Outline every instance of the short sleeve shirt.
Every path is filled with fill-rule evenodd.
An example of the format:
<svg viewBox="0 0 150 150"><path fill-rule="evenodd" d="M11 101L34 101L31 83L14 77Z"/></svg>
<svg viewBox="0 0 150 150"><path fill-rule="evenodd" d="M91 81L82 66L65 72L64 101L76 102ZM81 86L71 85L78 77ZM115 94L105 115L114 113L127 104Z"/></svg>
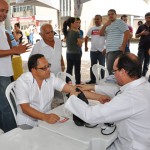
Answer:
<svg viewBox="0 0 150 150"><path fill-rule="evenodd" d="M48 61L51 65L51 69L50 67L51 72L52 72L56 75L57 73L61 71L61 61L62 47L60 39L56 38L54 38L55 41L54 48L46 44L42 38L35 46L34 46L30 55L30 56L34 54L39 54L37 53L43 54Z"/></svg>
<svg viewBox="0 0 150 150"><path fill-rule="evenodd" d="M67 49L67 53L80 54L81 52L81 48L77 43L77 39L80 38L80 35L78 31L71 30L69 31L68 31L66 39Z"/></svg>
<svg viewBox="0 0 150 150"><path fill-rule="evenodd" d="M16 93L17 103L16 101L18 111L17 118L17 124L27 124L33 126L35 126L37 122L37 120L30 117L23 113L19 105L19 104L28 103L29 103L31 107L41 112L46 113L51 110L51 103L53 99L54 95L54 90L62 91L63 88L66 83L62 80L58 78L57 79L53 73L52 72L49 79L43 80L43 82L41 87L39 90L39 87L36 81L30 72L28 72L23 74L17 79L16 84Z"/></svg>
<svg viewBox="0 0 150 150"><path fill-rule="evenodd" d="M149 31L149 34L147 35L142 35L140 38L139 44L139 48L142 49L148 50L150 48L150 25L149 27L145 24L144 24L140 26L139 27L136 32L136 34L138 34L145 30L148 31Z"/></svg>
<svg viewBox="0 0 150 150"><path fill-rule="evenodd" d="M107 26L106 29L106 50L107 52L111 51L115 51L119 50L119 48L122 44L124 36L124 32L128 30L129 30L129 29L126 23L124 22L120 19L116 19L115 21L110 24L112 25Z"/></svg>
<svg viewBox="0 0 150 150"><path fill-rule="evenodd" d="M95 27L91 27L87 33L87 37L91 37L91 51L101 51L102 52L104 50L105 46L105 37L104 36L100 36L99 32L101 28L101 26L93 26Z"/></svg>
<svg viewBox="0 0 150 150"><path fill-rule="evenodd" d="M2 76L9 77L13 75L13 71L12 67L11 56L8 56L4 57L0 57L0 67L1 65L0 72L0 76ZM4 29L2 24L0 24L0 50L9 50L10 48L10 46L9 46L5 32L5 27Z"/></svg>

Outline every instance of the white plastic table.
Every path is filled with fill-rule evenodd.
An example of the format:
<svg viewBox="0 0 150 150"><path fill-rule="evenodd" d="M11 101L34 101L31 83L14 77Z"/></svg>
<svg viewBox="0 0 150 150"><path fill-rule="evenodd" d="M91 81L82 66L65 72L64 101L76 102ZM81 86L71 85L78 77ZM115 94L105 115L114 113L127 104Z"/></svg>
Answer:
<svg viewBox="0 0 150 150"><path fill-rule="evenodd" d="M117 134L115 131L113 134L109 135L102 135L101 132L100 127L91 128L87 128L83 126L82 127L76 126L71 117L69 117L71 118L67 121L63 123L58 123L60 122L53 124L49 124L43 121L38 121L39 128L40 127L46 129L50 132L52 132L63 136L71 139L75 141L78 141L83 143L84 144L88 144L90 148L90 150L106 150L107 147L112 144L112 142L117 138ZM50 111L50 113L54 113L60 116L65 116L64 106L62 105Z"/></svg>
<svg viewBox="0 0 150 150"><path fill-rule="evenodd" d="M23 130L19 128L14 129L2 135L0 135L0 150L62 150L90 150L89 147L89 145L85 144L82 143L57 134L52 132L50 132L42 128L37 127L30 130Z"/></svg>

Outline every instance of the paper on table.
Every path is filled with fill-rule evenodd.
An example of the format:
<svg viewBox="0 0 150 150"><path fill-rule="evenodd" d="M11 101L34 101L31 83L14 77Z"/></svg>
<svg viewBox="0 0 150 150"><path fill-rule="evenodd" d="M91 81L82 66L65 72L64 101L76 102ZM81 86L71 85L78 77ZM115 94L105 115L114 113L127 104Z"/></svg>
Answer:
<svg viewBox="0 0 150 150"><path fill-rule="evenodd" d="M60 118L61 119L57 122L62 123L63 123L69 120L70 119L64 116L59 116Z"/></svg>

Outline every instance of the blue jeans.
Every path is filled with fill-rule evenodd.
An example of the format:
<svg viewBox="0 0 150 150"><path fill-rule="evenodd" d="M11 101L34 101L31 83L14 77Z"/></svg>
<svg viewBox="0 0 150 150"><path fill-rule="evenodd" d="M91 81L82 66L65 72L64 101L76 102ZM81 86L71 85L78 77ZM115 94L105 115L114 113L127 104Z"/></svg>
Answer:
<svg viewBox="0 0 150 150"><path fill-rule="evenodd" d="M91 82L94 83L96 82L96 79L92 71L92 67L95 63L96 65L98 61L100 65L105 66L105 55L101 54L103 53L99 51L91 51L90 54L91 63L90 74ZM105 71L101 70L101 75L103 79L104 76L104 72Z"/></svg>
<svg viewBox="0 0 150 150"><path fill-rule="evenodd" d="M17 127L16 124L12 111L8 102L6 98L5 93L6 88L11 82L10 77L6 77L0 76L0 128L5 132L9 131Z"/></svg>
<svg viewBox="0 0 150 150"><path fill-rule="evenodd" d="M130 50L128 46L125 47L125 52L130 52Z"/></svg>
<svg viewBox="0 0 150 150"><path fill-rule="evenodd" d="M115 59L121 54L123 53L119 50L116 51L111 51L106 54L106 61L107 67L109 74L112 74L113 66Z"/></svg>

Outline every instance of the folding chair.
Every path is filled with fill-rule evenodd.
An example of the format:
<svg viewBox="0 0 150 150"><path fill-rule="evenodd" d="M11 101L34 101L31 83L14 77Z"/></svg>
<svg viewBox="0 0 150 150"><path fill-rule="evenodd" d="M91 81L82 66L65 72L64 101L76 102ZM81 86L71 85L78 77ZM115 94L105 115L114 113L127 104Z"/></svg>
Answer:
<svg viewBox="0 0 150 150"><path fill-rule="evenodd" d="M96 84L100 84L100 82L102 82L106 80L106 79L109 75L108 70L103 66L98 64L94 64L92 67L92 71L96 79ZM104 70L104 78L102 78L101 74L101 70Z"/></svg>
<svg viewBox="0 0 150 150"><path fill-rule="evenodd" d="M15 90L15 81L11 83L7 86L5 93L7 99L12 110L15 120L16 120L17 112L16 114L15 106L14 106L16 103L16 99ZM15 104L13 104L11 97L12 98L13 98L15 102L14 101Z"/></svg>

